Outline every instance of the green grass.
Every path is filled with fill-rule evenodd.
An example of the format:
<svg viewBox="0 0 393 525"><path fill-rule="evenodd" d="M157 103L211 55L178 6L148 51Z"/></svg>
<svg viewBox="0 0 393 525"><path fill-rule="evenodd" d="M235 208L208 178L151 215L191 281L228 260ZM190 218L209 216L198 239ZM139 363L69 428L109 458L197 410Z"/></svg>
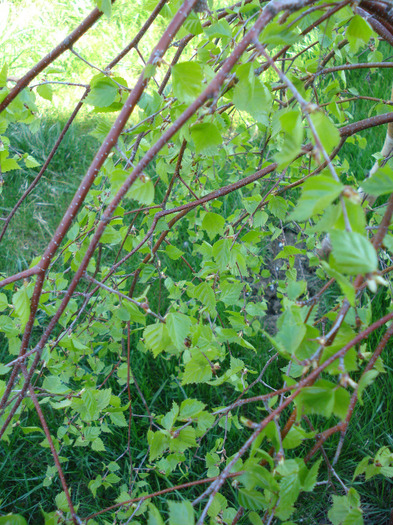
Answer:
<svg viewBox="0 0 393 525"><path fill-rule="evenodd" d="M88 134L94 126L92 120L75 121L68 131L56 154L39 183L23 202L10 224L0 247L1 271L7 273L26 269L33 258L41 254L49 241L99 146L98 141ZM26 125L12 125L7 132L16 153L27 152L43 165L65 123L62 119L52 118L48 120L41 119L39 130L34 134ZM36 168L10 172L4 175L3 193L0 197L1 216L6 217L40 170Z"/></svg>

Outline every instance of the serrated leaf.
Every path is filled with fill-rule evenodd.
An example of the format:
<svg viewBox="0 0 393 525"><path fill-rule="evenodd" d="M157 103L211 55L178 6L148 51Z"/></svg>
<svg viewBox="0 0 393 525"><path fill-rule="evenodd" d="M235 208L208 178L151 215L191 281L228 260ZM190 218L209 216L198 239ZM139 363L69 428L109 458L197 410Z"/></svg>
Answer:
<svg viewBox="0 0 393 525"><path fill-rule="evenodd" d="M150 503L149 506L149 514L148 518L147 525L164 525L164 522L158 510L154 505Z"/></svg>
<svg viewBox="0 0 393 525"><path fill-rule="evenodd" d="M287 201L283 198L279 196L274 196L269 200L268 204L268 208L270 212L280 220L284 220L286 216L288 205Z"/></svg>
<svg viewBox="0 0 393 525"><path fill-rule="evenodd" d="M239 504L243 507L248 510L260 511L260 510L264 509L267 503L266 499L262 493L256 490L251 490L239 489L238 494Z"/></svg>
<svg viewBox="0 0 393 525"><path fill-rule="evenodd" d="M340 134L338 130L335 126L331 119L324 113L321 111L317 111L319 112L311 113L310 117L316 129L317 134L325 150L328 154L339 144L340 140Z"/></svg>
<svg viewBox="0 0 393 525"><path fill-rule="evenodd" d="M333 230L330 235L332 246L332 252L329 259L329 265L340 272L353 275L375 272L378 268L378 259L375 249L368 239L359 233Z"/></svg>
<svg viewBox="0 0 393 525"><path fill-rule="evenodd" d="M299 34L292 31L278 22L270 22L264 29L259 39L262 43L266 44L281 45L290 45L296 42L300 38Z"/></svg>
<svg viewBox="0 0 393 525"><path fill-rule="evenodd" d="M40 166L40 163L35 160L31 155L27 155L27 156L25 159L25 164L27 168L34 168Z"/></svg>
<svg viewBox="0 0 393 525"><path fill-rule="evenodd" d="M206 405L200 401L193 399L186 399L181 403L180 408L180 413L179 415L180 419L187 419L195 417L202 411Z"/></svg>
<svg viewBox="0 0 393 525"><path fill-rule="evenodd" d="M154 357L157 357L170 343L170 339L166 325L162 323L158 323L156 324L147 326L144 331L143 335L146 347L153 352Z"/></svg>
<svg viewBox="0 0 393 525"><path fill-rule="evenodd" d="M8 308L8 300L6 294L2 293L0 293L0 311L3 311Z"/></svg>
<svg viewBox="0 0 393 525"><path fill-rule="evenodd" d="M221 239L213 245L213 257L217 264L219 271L224 271L227 267L229 261L230 255L230 243L229 239Z"/></svg>
<svg viewBox="0 0 393 525"><path fill-rule="evenodd" d="M245 111L248 113L258 121L267 124L268 122L268 115L271 109L272 97L269 91L255 76L255 74L251 64L243 64L235 71L239 80L234 89L233 102L236 108L241 111Z"/></svg>
<svg viewBox="0 0 393 525"><path fill-rule="evenodd" d="M232 282L224 282L221 286L221 293L218 299L223 302L226 306L230 306L235 304L239 300L239 296L241 292L244 287L244 283Z"/></svg>
<svg viewBox="0 0 393 525"><path fill-rule="evenodd" d="M156 432L148 431L148 441L150 449L149 452L149 457L150 461L154 460L158 457L162 455L162 454L168 447L169 441L169 437L165 434L160 431Z"/></svg>
<svg viewBox="0 0 393 525"><path fill-rule="evenodd" d="M172 76L173 90L175 97L179 99L179 101L189 104L193 102L202 91L203 72L202 67L198 62L181 62L172 67Z"/></svg>
<svg viewBox="0 0 393 525"><path fill-rule="evenodd" d="M363 392L368 385L370 385L379 374L380 373L376 370L372 369L364 373L361 377L358 383L358 392L357 390L359 404L363 406L362 396Z"/></svg>
<svg viewBox="0 0 393 525"><path fill-rule="evenodd" d="M97 451L105 451L105 447L103 442L101 438L97 437L92 443L91 448L92 446L92 450Z"/></svg>
<svg viewBox="0 0 393 525"><path fill-rule="evenodd" d="M188 501L176 502L172 501L168 501L169 513L169 525L194 525L195 521L194 510L191 503Z"/></svg>
<svg viewBox="0 0 393 525"><path fill-rule="evenodd" d="M196 151L197 154L213 155L217 152L218 146L222 144L222 138L220 133L217 127L212 123L206 122L204 123L194 124L190 129L192 139L195 145Z"/></svg>
<svg viewBox="0 0 393 525"><path fill-rule="evenodd" d="M303 480L302 485L302 490L306 491L307 492L311 492L314 488L317 481L319 467L321 463L323 458L319 458L321 459L317 460L308 472L306 478Z"/></svg>
<svg viewBox="0 0 393 525"><path fill-rule="evenodd" d="M328 418L332 415L335 403L335 393L333 388L333 384L323 380L320 380L316 382L315 386L304 388L296 399L295 402L298 408L298 417L304 414L318 414Z"/></svg>
<svg viewBox="0 0 393 525"><path fill-rule="evenodd" d="M329 175L324 175L322 174L306 180L303 186L302 195L294 211L290 215L291 219L302 221L312 217L313 215L322 213L341 193L344 188L342 184L336 181Z"/></svg>
<svg viewBox="0 0 393 525"><path fill-rule="evenodd" d="M211 212L207 212L204 216L202 223L202 228L208 235L210 240L213 240L216 235L222 234L224 230L225 226L225 219L221 215Z"/></svg>
<svg viewBox="0 0 393 525"><path fill-rule="evenodd" d="M166 324L168 331L168 333L173 342L176 347L180 350L184 349L184 342L189 333L190 328L192 324L191 319L187 316L178 312L169 313L166 317Z"/></svg>
<svg viewBox="0 0 393 525"><path fill-rule="evenodd" d="M201 354L197 354L193 356L191 360L186 364L182 380L182 385L195 383L199 383L206 382L210 380L212 376L212 370L210 365L206 357Z"/></svg>
<svg viewBox="0 0 393 525"><path fill-rule="evenodd" d="M362 182L361 187L364 192L371 195L376 196L393 193L393 170L387 165L379 168L373 175Z"/></svg>
<svg viewBox="0 0 393 525"><path fill-rule="evenodd" d="M171 410L162 418L161 423L164 429L169 430L171 430L176 420L179 413L179 406L174 402L173 401Z"/></svg>
<svg viewBox="0 0 393 525"><path fill-rule="evenodd" d="M102 75L94 77L91 84L92 88L85 100L86 103L95 107L109 107L115 100L117 95L118 89L117 85L111 80Z"/></svg>
<svg viewBox="0 0 393 525"><path fill-rule="evenodd" d="M184 255L184 252L180 250L176 247L172 245L168 245L165 247L165 251L171 260L177 260Z"/></svg>
<svg viewBox="0 0 393 525"><path fill-rule="evenodd" d="M55 496L55 501L57 508L65 512L67 512L70 510L68 504L67 498L65 492L63 491Z"/></svg>
<svg viewBox="0 0 393 525"><path fill-rule="evenodd" d="M214 292L210 285L206 282L203 282L194 288L193 293L194 297L200 301L204 306L206 306L210 314L214 316L216 303L215 296Z"/></svg>
<svg viewBox="0 0 393 525"><path fill-rule="evenodd" d="M123 412L110 412L109 415L112 423L116 426L121 427L125 427L127 426L127 422Z"/></svg>
<svg viewBox="0 0 393 525"><path fill-rule="evenodd" d="M350 488L348 494L344 496L339 496L333 495L333 505L328 513L328 517L333 525L363 525L364 521L363 522L362 510L360 506L360 498L354 488Z"/></svg>
<svg viewBox="0 0 393 525"><path fill-rule="evenodd" d="M150 205L154 200L154 185L149 176L143 175L136 180L131 189L130 196L134 199L138 201L142 205Z"/></svg>
<svg viewBox="0 0 393 525"><path fill-rule="evenodd" d="M283 139L278 152L275 155L275 159L278 164L278 169L281 169L291 163L300 152L303 140L304 131L300 111L288 111L279 116L281 128L283 132Z"/></svg>
<svg viewBox="0 0 393 525"><path fill-rule="evenodd" d="M28 296L27 290L25 286L23 286L12 296L12 302L14 306L15 310L14 310L16 315L19 319L23 328L26 324L30 315L30 300Z"/></svg>
<svg viewBox="0 0 393 525"><path fill-rule="evenodd" d="M359 50L360 46L368 43L369 40L373 33L372 29L366 20L362 17L358 15L355 15L350 22L347 28L346 33L346 38L348 39L351 51L355 53Z"/></svg>

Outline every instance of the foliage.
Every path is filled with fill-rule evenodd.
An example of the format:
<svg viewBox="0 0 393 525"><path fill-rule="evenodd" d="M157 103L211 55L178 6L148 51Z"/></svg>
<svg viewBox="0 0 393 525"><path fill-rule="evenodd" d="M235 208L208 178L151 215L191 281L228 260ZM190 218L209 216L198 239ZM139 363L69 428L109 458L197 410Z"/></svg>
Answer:
<svg viewBox="0 0 393 525"><path fill-rule="evenodd" d="M350 79L354 71L379 81L391 50L378 37L392 41L388 4L368 0L355 5L308 0L247 0L223 9L194 0L147 2L141 8L133 6L138 23L123 52L116 48L106 64L107 52L84 60L73 46L101 25L132 18L123 3L101 0L75 31L17 81L9 77L12 64L4 60L0 72L0 164L5 200L15 174L36 175L4 217L0 241L12 244L18 234L14 225L48 167L79 111L94 115L93 137L101 144L47 245L17 273L3 269L0 299L0 331L3 348L0 367L0 432L6 452L27 442L39 459L51 456L40 491L40 508L30 517L8 507L0 523L34 523L38 512L45 523L117 523L186 525L208 523L295 523L305 502L325 486L330 501L319 517L336 525L372 522L362 501L362 485L375 476L391 479L393 458L387 442L363 458L354 456L353 480L344 482L338 471L357 411L377 377L389 371L382 359L393 332L390 287L386 287L383 312L373 298L388 281L393 247L390 225L393 209L393 174L389 159L379 159L381 166L361 187L373 197L385 196L385 205L372 208L357 191L364 172L357 158L371 139L373 127L393 121L388 101L357 92ZM39 131L39 115L76 84L85 89L47 158L18 149L14 128ZM78 69L53 70L53 61L70 50L89 72L89 81L78 81ZM141 58L138 75L128 77L119 63L135 51ZM141 46L152 27L156 29L150 57L146 61ZM316 255L328 233L331 246L324 261ZM359 118L358 106L367 102L368 119ZM84 149L75 152L74 160L81 164ZM51 199L61 208L58 190ZM79 480L84 467L89 482Z"/></svg>

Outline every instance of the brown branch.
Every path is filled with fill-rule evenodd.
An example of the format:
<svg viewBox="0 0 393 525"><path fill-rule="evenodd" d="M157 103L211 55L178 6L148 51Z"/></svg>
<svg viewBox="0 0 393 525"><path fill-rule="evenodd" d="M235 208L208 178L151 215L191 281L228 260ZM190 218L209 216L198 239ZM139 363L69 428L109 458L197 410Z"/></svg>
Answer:
<svg viewBox="0 0 393 525"><path fill-rule="evenodd" d="M217 475L216 477L206 478L203 479L185 483L175 486L171 487L143 496L135 498L113 505L102 510L96 513L87 516L84 520L87 524L89 520L94 518L105 513L119 508L125 505L129 505L140 501L144 501L151 498L186 488L200 485L213 482L219 477ZM242 471L229 474L228 478L234 478L242 475L245 473Z"/></svg>

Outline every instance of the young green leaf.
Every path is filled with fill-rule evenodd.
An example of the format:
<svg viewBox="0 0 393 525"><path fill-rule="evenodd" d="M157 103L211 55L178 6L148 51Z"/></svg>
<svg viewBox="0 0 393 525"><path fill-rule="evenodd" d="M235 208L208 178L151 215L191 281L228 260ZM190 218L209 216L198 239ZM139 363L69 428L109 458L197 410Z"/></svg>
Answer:
<svg viewBox="0 0 393 525"><path fill-rule="evenodd" d="M201 65L196 62L182 62L172 66L172 78L174 95L182 102L189 104L193 102L202 91L203 71Z"/></svg>
<svg viewBox="0 0 393 525"><path fill-rule="evenodd" d="M195 521L194 510L191 503L188 501L176 502L172 501L168 501L169 511L169 525L194 525Z"/></svg>
<svg viewBox="0 0 393 525"><path fill-rule="evenodd" d="M203 123L193 125L190 129L192 140L194 141L196 152L201 154L208 155L214 155L217 151L219 146L222 142L222 138L220 133L217 127L212 123L205 122Z"/></svg>
<svg viewBox="0 0 393 525"><path fill-rule="evenodd" d="M368 239L359 233L333 230L330 235L332 246L332 252L329 259L330 266L336 269L340 272L352 275L362 274L374 272L378 269L378 259L375 249Z"/></svg>

